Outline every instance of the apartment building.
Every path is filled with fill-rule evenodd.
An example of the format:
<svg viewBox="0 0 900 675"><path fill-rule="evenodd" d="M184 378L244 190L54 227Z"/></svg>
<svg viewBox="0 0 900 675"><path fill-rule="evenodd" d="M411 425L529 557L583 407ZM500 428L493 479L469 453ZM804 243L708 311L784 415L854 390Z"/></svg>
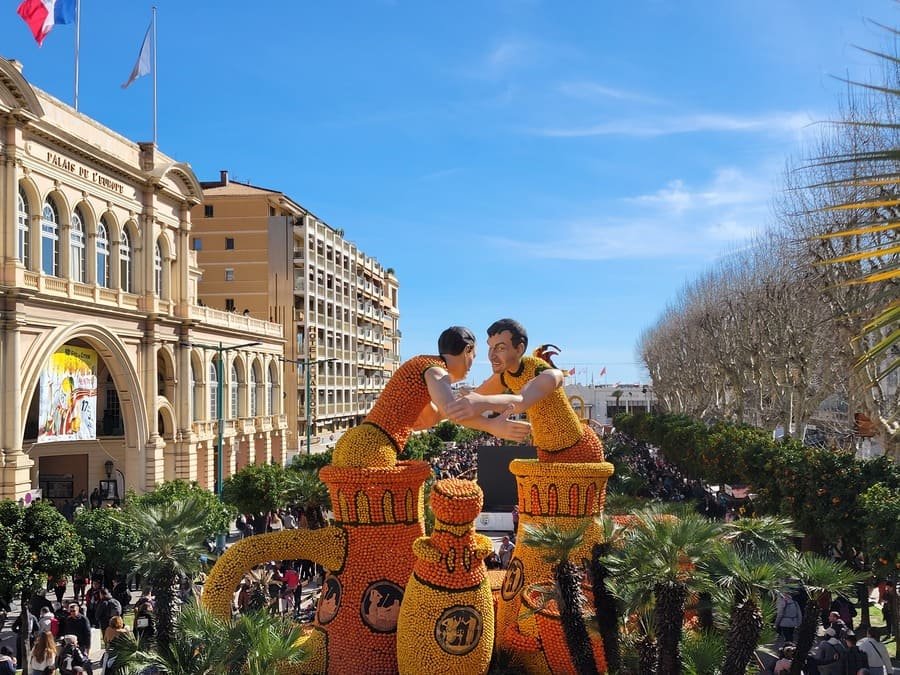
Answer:
<svg viewBox="0 0 900 675"><path fill-rule="evenodd" d="M284 400L294 438L293 449L303 452L308 441L327 444L333 435L361 422L399 363L399 283L394 272L344 238L344 230L333 227L280 191L235 180L224 170L217 181L203 182L203 203L194 207L191 247L204 271L197 290L201 302L208 307L282 324L285 342L284 381L291 384L285 387Z"/></svg>
<svg viewBox="0 0 900 675"><path fill-rule="evenodd" d="M282 325L197 304L197 286L202 272L190 247L192 209L203 201L202 188L190 166L165 155L152 143L135 143L27 83L17 62L0 59L0 379L0 498L26 499L40 494L58 503L97 489L108 500L123 497L127 488L145 492L164 479L193 479L210 489L247 463L283 459L288 426L283 407L282 357L285 350Z"/></svg>

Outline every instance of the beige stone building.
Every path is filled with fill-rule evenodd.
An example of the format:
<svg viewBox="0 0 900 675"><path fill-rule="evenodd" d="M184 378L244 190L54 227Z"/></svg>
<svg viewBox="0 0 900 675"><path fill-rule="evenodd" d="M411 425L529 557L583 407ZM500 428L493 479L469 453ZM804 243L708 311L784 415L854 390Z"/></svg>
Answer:
<svg viewBox="0 0 900 675"><path fill-rule="evenodd" d="M284 458L287 424L282 393L283 328L263 314L249 317L197 305L196 299L201 270L191 246L193 208L203 200L202 189L191 168L161 153L152 143L133 143L27 83L17 63L0 58L0 210L2 274L0 281L0 382L3 392L0 431L0 498L27 498L37 488L57 503L100 487L111 497L132 488L143 492L165 478L195 479L208 488L249 462ZM219 455L219 401L223 420Z"/></svg>
<svg viewBox="0 0 900 675"><path fill-rule="evenodd" d="M399 363L398 295L400 287L395 274L344 237L344 232L329 225L282 192L235 181L223 170L218 181L203 182L203 203L193 207L191 247L204 271L198 290L199 299L209 307L282 323L285 341L285 406L298 450L304 449L308 430L313 443L327 444L333 435L361 421ZM305 362L313 362L309 374L310 396L307 416Z"/></svg>

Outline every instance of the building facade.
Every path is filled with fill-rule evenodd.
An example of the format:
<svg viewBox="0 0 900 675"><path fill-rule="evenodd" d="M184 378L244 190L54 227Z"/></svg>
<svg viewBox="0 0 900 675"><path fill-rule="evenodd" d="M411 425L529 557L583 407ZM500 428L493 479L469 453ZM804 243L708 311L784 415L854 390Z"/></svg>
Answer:
<svg viewBox="0 0 900 675"><path fill-rule="evenodd" d="M133 143L27 83L18 63L0 58L0 224L2 231L0 375L3 391L0 443L0 498L24 498L37 488L57 503L103 487L103 495L112 499L130 488L142 493L164 479L187 478L210 488L247 463L284 457L287 423L282 398L283 327L265 320L218 311L197 305L197 288L202 272L190 247L192 209L204 196L191 167L162 154L153 143Z"/></svg>
<svg viewBox="0 0 900 675"><path fill-rule="evenodd" d="M657 399L650 384L619 384L610 385L589 385L569 384L565 385L565 392L582 418L593 420L602 425L611 425L614 417L620 413L650 412L657 407Z"/></svg>
<svg viewBox="0 0 900 675"><path fill-rule="evenodd" d="M197 291L203 304L220 310L281 323L285 340L284 401L296 451L305 450L307 441L327 443L338 433L361 422L399 363L399 283L394 272L344 238L344 231L332 227L282 192L235 181L223 170L218 181L203 182L203 203L193 207L191 246L205 272Z"/></svg>

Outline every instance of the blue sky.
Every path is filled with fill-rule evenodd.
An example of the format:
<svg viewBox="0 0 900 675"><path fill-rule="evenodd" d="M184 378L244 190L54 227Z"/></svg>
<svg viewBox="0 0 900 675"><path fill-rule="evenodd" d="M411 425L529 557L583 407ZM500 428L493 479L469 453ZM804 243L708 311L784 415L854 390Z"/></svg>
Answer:
<svg viewBox="0 0 900 675"><path fill-rule="evenodd" d="M466 2L364 0L325 3L158 0L159 144L164 153L191 164L201 180L215 179L224 168L236 179L284 191L399 274L403 357L434 351L437 334L449 324L467 324L481 337L492 320L510 315L525 324L534 345L549 341L564 348L558 364L578 369L577 381L598 382L604 365L608 382L644 379L634 348L641 330L652 324L679 287L770 220L770 204L786 159L816 132L811 123L833 118L844 88L833 76L869 77L874 62L852 46L884 47L885 35L865 19L896 25L898 6L889 0L638 0L632 2L507 0ZM150 4L106 0L82 0L80 110L134 141L151 138L151 77L122 90L149 22ZM66 102L72 103L74 29L57 25L40 50L8 0L0 24L0 55L22 61L30 82ZM483 341L471 378L478 381L489 374Z"/></svg>

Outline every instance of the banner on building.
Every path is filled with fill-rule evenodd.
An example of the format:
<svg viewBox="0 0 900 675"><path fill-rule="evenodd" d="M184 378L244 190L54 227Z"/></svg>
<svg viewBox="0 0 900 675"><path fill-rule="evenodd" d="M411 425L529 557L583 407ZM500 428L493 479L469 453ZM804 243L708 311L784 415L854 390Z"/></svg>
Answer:
<svg viewBox="0 0 900 675"><path fill-rule="evenodd" d="M67 345L62 347L51 356L40 377L39 417L38 443L96 439L97 353L88 348Z"/></svg>

